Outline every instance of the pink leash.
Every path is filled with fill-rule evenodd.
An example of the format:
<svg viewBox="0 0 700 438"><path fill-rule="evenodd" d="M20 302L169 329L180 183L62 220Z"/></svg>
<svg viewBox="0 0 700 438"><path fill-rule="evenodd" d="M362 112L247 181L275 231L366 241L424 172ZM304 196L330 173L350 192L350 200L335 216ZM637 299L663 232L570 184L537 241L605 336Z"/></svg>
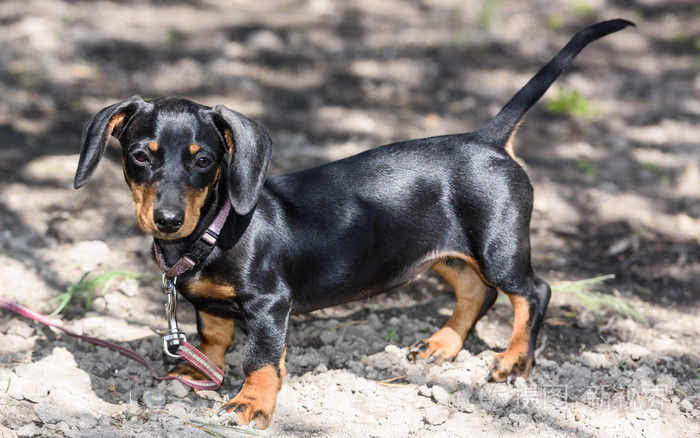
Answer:
<svg viewBox="0 0 700 438"><path fill-rule="evenodd" d="M207 376L211 380L192 380L179 376L166 376L162 377L157 374L147 359L132 350L111 342L92 337L77 334L63 327L46 316L10 300L0 294L0 308L11 311L25 317L55 328L71 336L95 345L107 348L120 353L146 366L155 380L163 381L177 380L195 389L204 390L217 390L221 385L224 375L223 371L209 360L206 356L189 343L185 342L179 344L177 354L188 363Z"/></svg>

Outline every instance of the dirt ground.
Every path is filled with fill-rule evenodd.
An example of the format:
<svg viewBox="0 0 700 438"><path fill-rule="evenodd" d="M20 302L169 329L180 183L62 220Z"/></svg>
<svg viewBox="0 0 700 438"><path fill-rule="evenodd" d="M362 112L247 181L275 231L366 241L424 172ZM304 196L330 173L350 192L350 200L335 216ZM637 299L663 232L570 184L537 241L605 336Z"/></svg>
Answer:
<svg viewBox="0 0 700 438"><path fill-rule="evenodd" d="M288 371L271 427L266 430L224 428L234 419L214 414L225 398L236 394L243 380L241 361L245 332L237 329L222 390L196 393L177 383L156 383L143 366L5 312L0 312L0 437L63 436L217 436L344 437L467 436L700 437L700 122L700 8L694 0L573 0L564 2L475 0L359 0L340 2L329 0L3 0L0 13L0 293L45 313L53 309L45 304L85 275L124 271L149 274L137 281L124 279L95 297L88 311L76 303L58 317L70 329L122 343L149 357L161 373L167 370L156 331L164 331L163 296L149 253L150 239L137 230L132 199L123 181L118 148L113 144L95 177L80 192L72 189L82 126L98 109L136 94L148 97L179 95L210 105L222 103L263 123L275 142L271 173L299 170L396 140L473 130L484 124L579 28L604 19L626 17L639 25L590 45L527 118L516 139L516 151L534 180L536 200L532 224L534 268L553 285L611 274L616 276L592 288L599 296L556 287L543 328L536 366L528 379L509 385L484 382L490 356L508 345L512 310L507 300L498 301L453 362L441 366L405 360L406 346L438 329L448 318L455 299L449 289L431 274L376 299L293 318L289 338ZM182 303L178 319L196 340L193 309ZM552 109L568 96L578 110ZM638 311L637 317L625 316L623 309Z"/></svg>

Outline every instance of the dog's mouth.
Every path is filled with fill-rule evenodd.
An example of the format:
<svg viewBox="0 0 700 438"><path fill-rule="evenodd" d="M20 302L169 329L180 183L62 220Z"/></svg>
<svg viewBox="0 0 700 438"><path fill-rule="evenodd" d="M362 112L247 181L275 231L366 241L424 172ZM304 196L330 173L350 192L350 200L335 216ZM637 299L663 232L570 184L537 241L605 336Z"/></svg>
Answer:
<svg viewBox="0 0 700 438"><path fill-rule="evenodd" d="M139 226L143 232L161 240L176 240L186 238L192 234L196 228L199 218L199 214L184 214L184 219L163 219L163 216L157 213L153 213L152 209L146 209L145 211L137 206L136 215Z"/></svg>
<svg viewBox="0 0 700 438"><path fill-rule="evenodd" d="M184 208L178 207L154 207L158 188L154 185L131 185L135 206L135 213L139 226L145 233L162 240L176 240L186 238L194 232L200 219L200 212L206 198L206 190L186 190Z"/></svg>
<svg viewBox="0 0 700 438"><path fill-rule="evenodd" d="M152 231L148 231L144 230L144 232L148 233L153 237L160 240L177 240L186 238L190 236L194 230L194 228L190 230L182 230L175 232L169 233L158 230L156 226L155 229L151 228Z"/></svg>

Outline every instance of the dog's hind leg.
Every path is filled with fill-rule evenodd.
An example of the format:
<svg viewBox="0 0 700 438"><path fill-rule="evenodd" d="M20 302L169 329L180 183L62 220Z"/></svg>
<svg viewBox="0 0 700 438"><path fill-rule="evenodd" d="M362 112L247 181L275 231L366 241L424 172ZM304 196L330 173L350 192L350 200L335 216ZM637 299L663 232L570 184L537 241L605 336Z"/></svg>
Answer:
<svg viewBox="0 0 700 438"><path fill-rule="evenodd" d="M523 293L506 293L514 309L514 316L511 337L507 348L504 352L496 354L492 365L486 380L498 382L506 381L510 382L516 377L520 376L527 378L534 361L534 354L537 338L551 294L550 288L546 282L533 274L528 281L530 287Z"/></svg>
<svg viewBox="0 0 700 438"><path fill-rule="evenodd" d="M494 302L497 296L496 290L483 282L477 271L476 264L471 259L451 258L438 261L431 267L454 291L456 298L454 311L444 327L427 339L418 342L409 347L408 359L414 359L418 356L429 361L441 364L446 360L452 360L459 353L468 334L476 323L486 312Z"/></svg>

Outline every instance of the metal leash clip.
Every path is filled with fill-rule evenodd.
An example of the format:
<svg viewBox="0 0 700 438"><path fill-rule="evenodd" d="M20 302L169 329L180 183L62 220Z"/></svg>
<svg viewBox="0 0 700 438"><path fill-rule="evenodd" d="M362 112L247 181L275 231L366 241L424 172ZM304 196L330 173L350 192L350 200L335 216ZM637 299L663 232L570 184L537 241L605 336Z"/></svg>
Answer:
<svg viewBox="0 0 700 438"><path fill-rule="evenodd" d="M176 284L177 276L171 280L163 272L162 285L167 295L167 302L165 305L166 316L168 320L169 330L167 334L163 335L163 351L167 357L177 359L181 357L177 353L180 345L187 342L186 334L178 329L177 320L176 316L178 293L177 295Z"/></svg>

